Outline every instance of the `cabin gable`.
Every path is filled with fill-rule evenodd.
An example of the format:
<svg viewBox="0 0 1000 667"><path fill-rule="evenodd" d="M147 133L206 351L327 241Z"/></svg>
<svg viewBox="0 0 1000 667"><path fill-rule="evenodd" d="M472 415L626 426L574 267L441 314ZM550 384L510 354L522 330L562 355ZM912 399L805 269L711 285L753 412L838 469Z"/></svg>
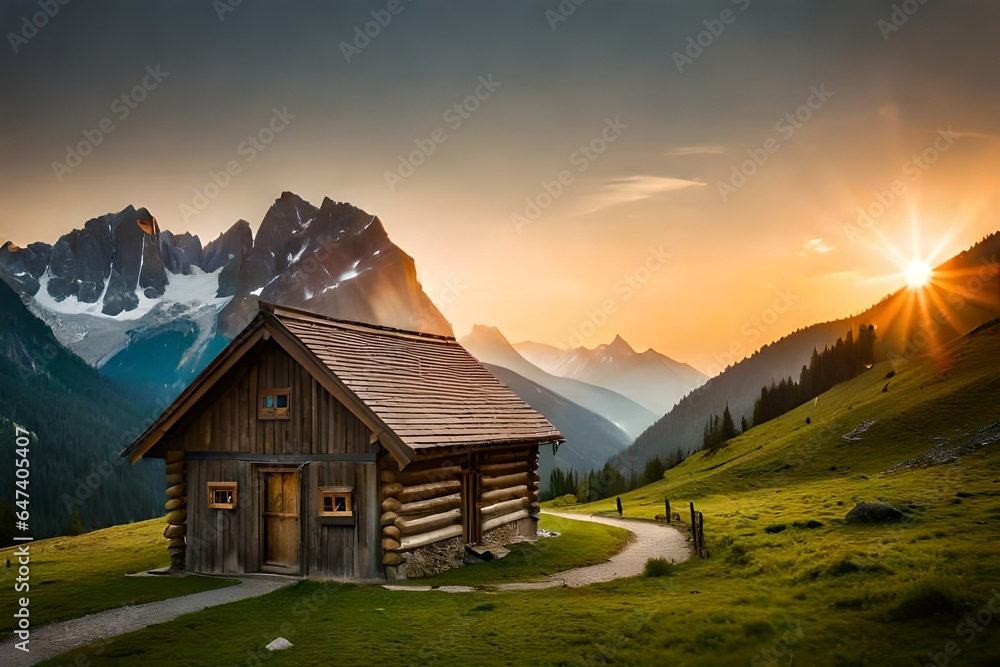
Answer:
<svg viewBox="0 0 1000 667"><path fill-rule="evenodd" d="M332 395L304 368L273 340L260 340L206 395L200 403L177 423L158 445L156 449L179 449L189 452L222 452L265 455L364 455L374 452L374 434L354 413ZM278 418L261 416L261 399L271 391L288 389L288 415Z"/></svg>

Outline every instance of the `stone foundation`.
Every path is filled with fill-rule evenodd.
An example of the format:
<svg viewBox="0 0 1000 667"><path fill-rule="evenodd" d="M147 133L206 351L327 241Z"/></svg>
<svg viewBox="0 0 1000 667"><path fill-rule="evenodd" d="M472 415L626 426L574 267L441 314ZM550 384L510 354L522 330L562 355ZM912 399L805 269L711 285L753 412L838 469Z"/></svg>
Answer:
<svg viewBox="0 0 1000 667"><path fill-rule="evenodd" d="M385 567L386 576L389 581L430 576L464 565L465 547L462 537L457 537L401 553L402 563L398 565ZM483 535L483 545L494 547L508 545L520 542L533 540L537 534L537 518L529 518L505 524Z"/></svg>
<svg viewBox="0 0 1000 667"><path fill-rule="evenodd" d="M464 548L463 540L459 537L438 542L406 552L401 554L403 561L399 566L387 567L387 579L403 579L416 578L438 574L463 564Z"/></svg>

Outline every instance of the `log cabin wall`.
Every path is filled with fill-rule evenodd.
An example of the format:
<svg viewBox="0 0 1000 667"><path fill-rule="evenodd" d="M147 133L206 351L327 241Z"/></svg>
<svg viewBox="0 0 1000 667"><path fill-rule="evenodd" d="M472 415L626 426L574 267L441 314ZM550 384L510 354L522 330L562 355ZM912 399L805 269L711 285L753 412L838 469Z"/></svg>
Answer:
<svg viewBox="0 0 1000 667"><path fill-rule="evenodd" d="M537 520L540 510L538 498L539 487L538 466L538 447L531 447L503 451L485 452L479 456L478 468L481 473L479 504L483 538L484 543L494 543L489 534L513 523L513 534L523 536L534 536L537 531Z"/></svg>
<svg viewBox="0 0 1000 667"><path fill-rule="evenodd" d="M298 471L300 487L299 529L300 539L299 562L301 576L363 580L382 579L379 516L378 474L372 432L273 341L265 341L238 363L216 387L165 438L168 451L184 451L186 492L187 570L195 572L222 574L261 571L264 536L264 502L261 469L276 466ZM353 522L331 521L319 516L319 488L324 485L353 487ZM289 419L257 419L258 395L266 389L289 388ZM237 506L233 509L209 509L208 482L237 482Z"/></svg>
<svg viewBox="0 0 1000 667"><path fill-rule="evenodd" d="M390 457L384 458L379 471L381 506L383 565L398 566L405 562L407 553L434 543L459 537L478 542L490 542L491 534L503 531L505 535L535 535L539 507L538 500L538 447L518 447L415 461L401 471ZM466 495L473 489L474 497Z"/></svg>

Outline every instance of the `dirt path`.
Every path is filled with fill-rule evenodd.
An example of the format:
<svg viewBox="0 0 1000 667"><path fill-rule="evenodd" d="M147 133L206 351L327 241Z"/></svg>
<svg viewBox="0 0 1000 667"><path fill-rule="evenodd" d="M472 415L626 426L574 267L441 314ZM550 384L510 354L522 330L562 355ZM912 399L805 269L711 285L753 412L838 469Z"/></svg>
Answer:
<svg viewBox="0 0 1000 667"><path fill-rule="evenodd" d="M687 536L677 528L647 521L551 512L544 512L564 519L588 521L624 528L635 534L635 539L624 549L604 563L570 570L553 575L546 581L520 584L514 583L498 585L499 590L522 590L563 586L576 587L641 575L648 558L664 558L676 563L686 561L690 555Z"/></svg>
<svg viewBox="0 0 1000 667"><path fill-rule="evenodd" d="M118 608L70 620L32 629L29 643L30 653L26 653L15 648L16 638L0 643L0 663L6 667L17 667L30 665L93 642L109 638L175 619L179 616L206 608L267 594L294 583L297 579L282 577L240 578L240 584L156 602Z"/></svg>
<svg viewBox="0 0 1000 667"><path fill-rule="evenodd" d="M545 514L572 520L589 521L623 528L631 532L636 537L623 550L603 563L564 571L539 582L502 584L488 587L493 590L511 591L541 589L557 587L577 587L640 575L643 571L646 561L650 558L664 558L676 563L686 561L690 556L687 534L672 526L639 520L554 512L545 511ZM476 591L474 587L454 586L442 586L435 590L454 593ZM386 586L391 590L433 590L426 586L407 586L403 584L396 586Z"/></svg>

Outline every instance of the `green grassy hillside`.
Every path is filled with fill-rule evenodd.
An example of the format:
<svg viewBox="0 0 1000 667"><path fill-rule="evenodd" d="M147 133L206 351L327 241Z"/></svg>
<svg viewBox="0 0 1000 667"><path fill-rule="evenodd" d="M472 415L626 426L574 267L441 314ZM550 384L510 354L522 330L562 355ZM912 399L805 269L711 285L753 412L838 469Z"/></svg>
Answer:
<svg viewBox="0 0 1000 667"><path fill-rule="evenodd" d="M626 516L650 518L662 513L665 496L684 517L690 500L705 514L710 559L682 563L662 577L626 579L585 588L499 593L392 593L378 588L305 583L263 598L212 609L120 638L99 655L85 648L68 657L87 656L91 664L232 664L307 665L336 664L707 665L991 665L1000 663L1000 617L1000 571L995 547L1000 541L1000 442L994 442L1000 417L1000 327L993 326L954 344L942 358L916 360L887 380L891 367L883 364L786 415L740 436L714 455L698 454L667 473L665 480L622 496ZM909 517L894 524L847 524L843 518L857 502L890 501ZM964 445L974 450L945 465L890 470L934 447L939 451ZM274 656L260 649L277 636L286 636L296 646ZM614 499L572 509L583 512L613 511ZM464 570L471 582L481 578L473 566Z"/></svg>
<svg viewBox="0 0 1000 667"><path fill-rule="evenodd" d="M227 579L195 576L175 577L126 577L127 574L142 572L170 564L162 535L164 524L162 518L105 529L75 537L64 537L34 542L30 545L31 570L30 589L27 593L15 594L14 590L18 559L13 548L0 550L0 583L12 608L14 599L24 596L29 598L32 625L37 626L78 617L112 608L166 599L230 585L236 582ZM6 636L14 630L14 617L7 613L0 624L0 636ZM8 558L12 561L12 568L3 567Z"/></svg>

